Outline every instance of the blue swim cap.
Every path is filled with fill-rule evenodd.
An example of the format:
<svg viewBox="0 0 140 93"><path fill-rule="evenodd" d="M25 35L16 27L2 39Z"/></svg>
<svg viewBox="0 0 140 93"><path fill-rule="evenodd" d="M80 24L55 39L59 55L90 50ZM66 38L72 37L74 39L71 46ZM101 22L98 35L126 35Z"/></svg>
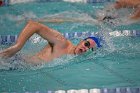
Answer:
<svg viewBox="0 0 140 93"><path fill-rule="evenodd" d="M94 40L98 48L102 47L101 46L99 38L95 37L88 37L83 40L90 39Z"/></svg>

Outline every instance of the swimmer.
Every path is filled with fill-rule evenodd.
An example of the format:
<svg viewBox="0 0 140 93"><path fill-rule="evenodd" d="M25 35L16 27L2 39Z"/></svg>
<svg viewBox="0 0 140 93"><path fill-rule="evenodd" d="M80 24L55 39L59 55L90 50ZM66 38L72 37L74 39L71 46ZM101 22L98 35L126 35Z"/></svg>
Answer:
<svg viewBox="0 0 140 93"><path fill-rule="evenodd" d="M135 9L134 13L130 16L130 20L131 19L135 20L140 19L140 0L120 0L116 1L114 5L115 9L126 8L134 8Z"/></svg>
<svg viewBox="0 0 140 93"><path fill-rule="evenodd" d="M109 7L110 8L106 10L108 11L114 8L114 9L118 9L116 10L123 8L130 8L134 9L134 12L130 15L128 19L133 21L137 21L140 20L140 0L117 0L114 4ZM108 19L109 20L110 18L113 19L111 18L115 19L115 17L112 17L108 16L110 17L104 16L106 17L99 18L99 20L103 20Z"/></svg>
<svg viewBox="0 0 140 93"><path fill-rule="evenodd" d="M85 39L80 41L78 45L73 45L71 41L67 40L62 34L55 30L50 28L49 27L37 22L30 20L26 25L24 29L23 29L19 35L19 36L15 44L12 46L0 52L0 57L5 58L11 57L19 51L21 50L21 49L29 38L35 33L39 35L43 38L47 40L48 42L48 44L39 52L32 56L30 56L24 57L25 61L29 62L30 63L37 63L37 64L41 62L48 62L54 59L62 56L67 54L71 54L76 55L84 53L90 49L98 47L101 47L99 39L96 37L88 37Z"/></svg>

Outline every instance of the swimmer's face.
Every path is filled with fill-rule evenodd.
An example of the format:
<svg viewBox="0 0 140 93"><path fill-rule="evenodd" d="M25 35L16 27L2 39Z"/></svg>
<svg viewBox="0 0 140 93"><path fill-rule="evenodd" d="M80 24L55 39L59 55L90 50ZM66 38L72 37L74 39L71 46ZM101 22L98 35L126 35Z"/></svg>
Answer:
<svg viewBox="0 0 140 93"><path fill-rule="evenodd" d="M80 42L77 46L75 50L76 55L77 54L81 54L89 50L90 49L95 47L96 45L95 41L94 41L91 39L88 39L84 40L80 41Z"/></svg>

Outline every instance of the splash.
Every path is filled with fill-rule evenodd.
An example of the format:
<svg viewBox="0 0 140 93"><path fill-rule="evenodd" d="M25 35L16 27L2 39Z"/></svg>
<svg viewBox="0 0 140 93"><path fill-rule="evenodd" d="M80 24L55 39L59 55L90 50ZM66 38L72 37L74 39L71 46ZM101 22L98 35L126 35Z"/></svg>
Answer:
<svg viewBox="0 0 140 93"><path fill-rule="evenodd" d="M35 14L31 11L27 12L23 12L23 13L19 15L9 14L2 15L2 17L9 19L11 21L13 21L19 23L32 19L36 19L37 18L36 14Z"/></svg>
<svg viewBox="0 0 140 93"><path fill-rule="evenodd" d="M44 22L49 23L47 22L52 23L56 23L71 22L83 23L86 24L84 23L89 24L98 24L98 21L97 20L92 18L89 14L75 11L66 11L58 13L52 14L47 14L41 17L39 17L34 13L31 11L27 12L23 12L22 14L18 15L8 14L2 15L2 17L6 17L7 18L11 21L14 21L18 23L23 23L21 22L27 21L31 19L32 19L39 22Z"/></svg>
<svg viewBox="0 0 140 93"><path fill-rule="evenodd" d="M62 12L54 14L48 14L41 18L37 19L39 22L57 22L55 23L60 22L60 23L63 22L72 22L76 23L74 22L83 23L97 24L97 20L93 19L89 14L75 11L64 11L66 12Z"/></svg>
<svg viewBox="0 0 140 93"><path fill-rule="evenodd" d="M21 52L18 53L13 56L9 58L4 59L6 58L0 58L0 71L11 71L16 70L20 71L29 70L34 70L41 69L42 68L44 64L40 63L42 64L32 64L27 62L23 57L25 54Z"/></svg>

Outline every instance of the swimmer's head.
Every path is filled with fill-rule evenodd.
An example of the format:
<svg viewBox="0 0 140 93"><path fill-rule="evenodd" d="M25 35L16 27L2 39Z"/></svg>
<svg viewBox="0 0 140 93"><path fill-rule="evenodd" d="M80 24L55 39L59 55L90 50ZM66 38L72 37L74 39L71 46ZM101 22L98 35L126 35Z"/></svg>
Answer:
<svg viewBox="0 0 140 93"><path fill-rule="evenodd" d="M92 49L92 50L97 47L98 48L100 48L101 47L99 38L95 37L88 37L84 39L77 45L77 46L75 50L75 54L80 54L85 52L90 49Z"/></svg>
<svg viewBox="0 0 140 93"><path fill-rule="evenodd" d="M99 38L95 37L88 37L83 40L85 40L90 39L94 41L92 42L95 42L97 47L100 48L101 46Z"/></svg>

